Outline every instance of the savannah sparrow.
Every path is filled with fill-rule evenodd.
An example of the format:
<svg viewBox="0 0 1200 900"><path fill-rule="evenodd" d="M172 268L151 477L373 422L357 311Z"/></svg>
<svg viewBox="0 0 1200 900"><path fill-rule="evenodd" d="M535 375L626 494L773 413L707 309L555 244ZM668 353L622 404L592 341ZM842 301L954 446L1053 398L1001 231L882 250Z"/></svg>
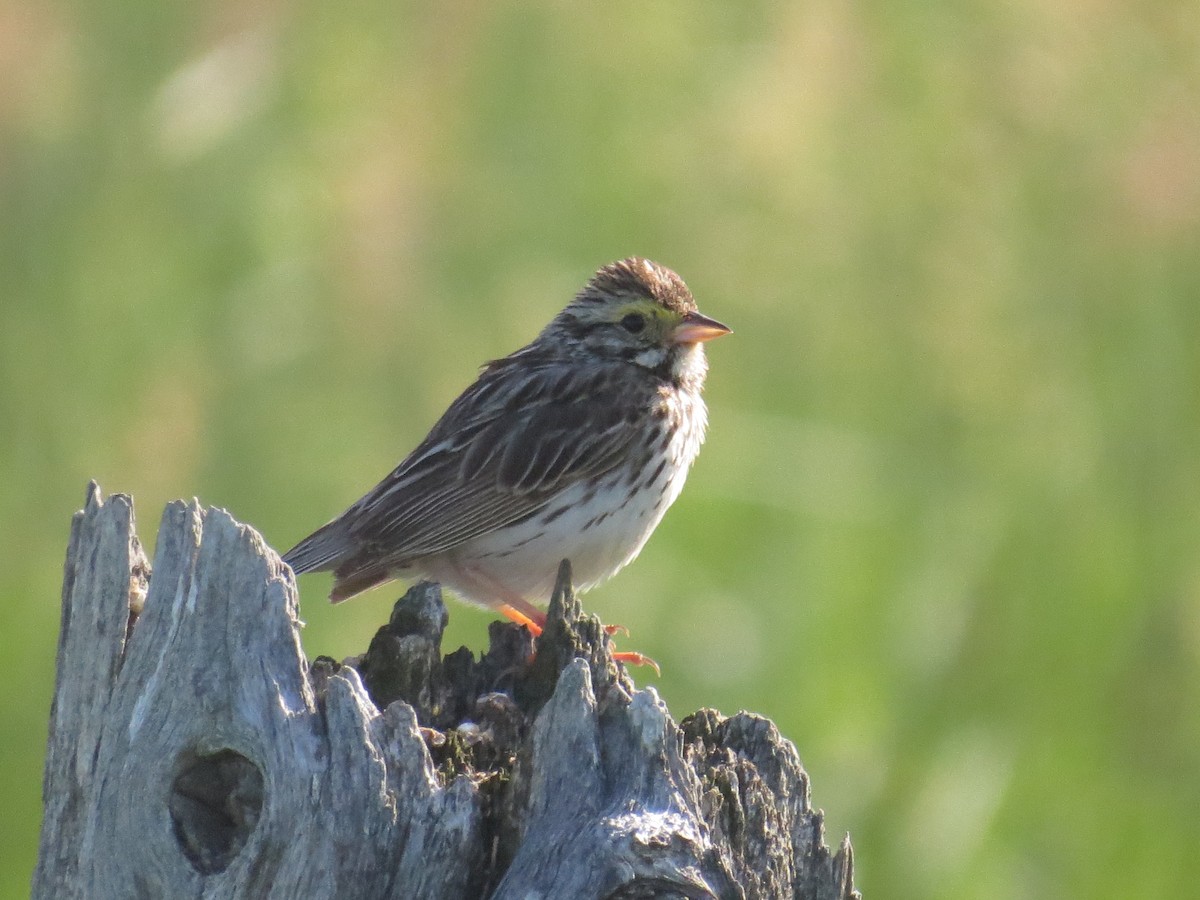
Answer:
<svg viewBox="0 0 1200 900"><path fill-rule="evenodd" d="M580 591L605 580L634 559L680 491L704 437L707 415L700 393L708 369L701 343L730 332L726 326L699 313L689 289L675 272L648 260L630 257L602 268L531 344L485 366L475 383L456 399L422 443L379 484L340 515L289 550L283 559L298 573L333 569L335 578L330 599L337 603L392 578L420 575L436 580L468 601L492 608L540 633L546 615L538 606L550 598L560 560L569 559Z"/></svg>

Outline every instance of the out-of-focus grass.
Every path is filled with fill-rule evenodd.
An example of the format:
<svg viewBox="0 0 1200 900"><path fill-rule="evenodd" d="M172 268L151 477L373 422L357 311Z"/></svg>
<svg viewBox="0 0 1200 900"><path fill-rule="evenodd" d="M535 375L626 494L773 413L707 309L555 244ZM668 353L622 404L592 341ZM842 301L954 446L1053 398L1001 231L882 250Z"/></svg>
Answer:
<svg viewBox="0 0 1200 900"><path fill-rule="evenodd" d="M1200 13L1191 4L794 4L420 5L11 3L0 8L0 526L0 622L10 676L0 699L0 896L25 895L36 846L41 755L52 686L59 572L70 519L89 477L135 496L148 543L165 500L190 495L227 507L281 549L355 498L414 444L481 362L525 343L599 264L635 252L677 267L708 310L737 331L711 348L711 437L686 492L636 565L588 598L591 608L632 628L634 645L665 664L660 688L678 716L700 705L761 710L799 745L834 833L850 829L869 896L982 898L1185 895L1200 877L1194 847L1200 835L1200 388ZM308 652L342 655L363 649L395 590L330 610L319 575L302 580ZM455 606L449 641L482 646L486 614Z"/></svg>

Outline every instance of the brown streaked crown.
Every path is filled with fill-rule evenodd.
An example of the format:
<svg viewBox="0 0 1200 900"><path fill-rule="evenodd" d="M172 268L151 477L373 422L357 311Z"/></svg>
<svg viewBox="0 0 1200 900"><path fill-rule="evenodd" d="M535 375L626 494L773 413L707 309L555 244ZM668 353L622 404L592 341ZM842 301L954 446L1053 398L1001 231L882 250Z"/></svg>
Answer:
<svg viewBox="0 0 1200 900"><path fill-rule="evenodd" d="M631 257L607 265L599 269L577 297L578 302L608 302L613 296L650 297L666 308L683 315L696 310L697 305L685 282L672 270L647 259L639 257Z"/></svg>

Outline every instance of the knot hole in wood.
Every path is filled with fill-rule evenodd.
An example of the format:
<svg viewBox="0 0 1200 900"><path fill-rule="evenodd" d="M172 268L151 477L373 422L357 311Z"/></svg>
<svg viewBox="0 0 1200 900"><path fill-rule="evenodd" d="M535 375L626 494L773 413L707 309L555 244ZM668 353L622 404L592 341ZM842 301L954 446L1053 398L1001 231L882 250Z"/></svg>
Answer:
<svg viewBox="0 0 1200 900"><path fill-rule="evenodd" d="M251 760L231 749L224 749L202 754L191 750L183 752L177 762L177 775L173 783L169 803L174 833L182 851L199 874L210 875L224 871L245 846L257 825L263 804L263 778L261 770Z"/></svg>

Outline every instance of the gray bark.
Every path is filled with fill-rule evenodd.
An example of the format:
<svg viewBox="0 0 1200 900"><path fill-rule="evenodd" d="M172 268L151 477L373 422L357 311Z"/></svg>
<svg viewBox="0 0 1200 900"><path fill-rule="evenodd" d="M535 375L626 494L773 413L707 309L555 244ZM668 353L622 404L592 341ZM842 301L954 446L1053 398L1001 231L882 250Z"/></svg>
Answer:
<svg viewBox="0 0 1200 900"><path fill-rule="evenodd" d="M638 691L617 663L598 620L583 615L564 565L545 632L536 645L523 628L495 623L488 652L477 659L463 648L443 658L440 643L447 616L437 585L418 584L401 599L365 654L344 664L307 660L300 646L297 593L291 571L254 531L222 511L176 501L166 507L152 573L135 534L132 502L122 494L103 498L94 483L73 523L65 570L57 679L43 789L45 812L33 892L35 898L157 897L302 898L797 898L832 900L855 897L849 839L833 854L823 843L822 815L810 807L808 781L795 749L768 720L744 713L728 718L706 709L676 724L652 687Z"/></svg>

